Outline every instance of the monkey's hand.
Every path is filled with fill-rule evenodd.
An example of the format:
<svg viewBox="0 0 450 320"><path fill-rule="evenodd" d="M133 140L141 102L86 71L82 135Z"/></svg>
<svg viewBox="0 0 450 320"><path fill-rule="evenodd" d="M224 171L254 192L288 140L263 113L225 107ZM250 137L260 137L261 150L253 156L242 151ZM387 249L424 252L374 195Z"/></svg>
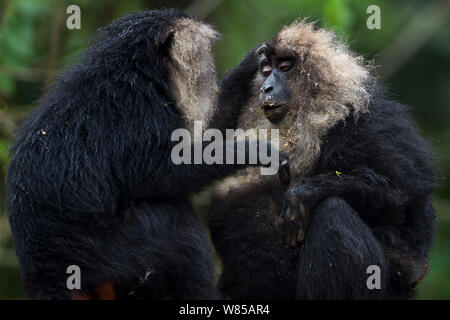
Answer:
<svg viewBox="0 0 450 320"><path fill-rule="evenodd" d="M280 217L280 228L285 240L285 244L291 247L296 247L299 242L303 242L308 224L310 211L317 204L318 199L313 189L304 184L296 184L287 190L284 196L282 210Z"/></svg>
<svg viewBox="0 0 450 320"><path fill-rule="evenodd" d="M250 98L253 93L252 88L252 81L256 75L259 66L258 63L258 57L254 49L248 52L244 58L239 63L239 64L226 74L220 85L219 104L221 106L220 101L229 99L236 100L235 103L244 104Z"/></svg>
<svg viewBox="0 0 450 320"><path fill-rule="evenodd" d="M210 122L210 128L215 128L220 130L224 133L226 129L237 127L242 107L247 104L254 93L252 88L254 79L258 70L258 62L257 57L253 50L247 54L239 64L239 65L225 75L220 85L217 105L219 105Z"/></svg>

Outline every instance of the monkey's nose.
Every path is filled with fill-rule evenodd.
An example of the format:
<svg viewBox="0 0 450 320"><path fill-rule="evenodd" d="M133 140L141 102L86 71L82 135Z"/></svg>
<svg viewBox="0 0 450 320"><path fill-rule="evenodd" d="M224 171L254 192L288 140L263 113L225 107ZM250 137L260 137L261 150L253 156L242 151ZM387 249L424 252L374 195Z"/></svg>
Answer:
<svg viewBox="0 0 450 320"><path fill-rule="evenodd" d="M273 91L273 86L269 85L270 86L265 86L261 87L260 91L265 94L270 92Z"/></svg>

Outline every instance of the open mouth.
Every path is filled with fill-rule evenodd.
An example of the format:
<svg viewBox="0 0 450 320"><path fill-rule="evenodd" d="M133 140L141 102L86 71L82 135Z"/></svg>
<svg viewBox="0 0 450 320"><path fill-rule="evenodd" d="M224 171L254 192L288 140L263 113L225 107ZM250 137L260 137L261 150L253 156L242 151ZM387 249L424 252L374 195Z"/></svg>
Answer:
<svg viewBox="0 0 450 320"><path fill-rule="evenodd" d="M277 109L281 107L282 107L282 105L268 102L264 104L263 104L261 108L265 111L269 111Z"/></svg>

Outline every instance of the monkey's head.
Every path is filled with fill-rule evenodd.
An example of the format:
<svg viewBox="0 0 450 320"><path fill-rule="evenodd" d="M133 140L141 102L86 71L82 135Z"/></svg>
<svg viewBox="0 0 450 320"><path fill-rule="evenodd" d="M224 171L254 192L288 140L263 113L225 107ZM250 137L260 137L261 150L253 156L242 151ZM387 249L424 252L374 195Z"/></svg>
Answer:
<svg viewBox="0 0 450 320"><path fill-rule="evenodd" d="M188 123L194 120L207 120L211 110L214 106L217 93L216 72L212 52L212 48L219 34L213 27L195 19L176 9L137 12L120 18L100 30L97 36L95 45L89 49L87 54L91 59L90 67L94 62L108 75L108 79L123 84L124 89L134 85L141 80L146 82L160 93L166 95L168 100L166 104L169 108L174 108Z"/></svg>
<svg viewBox="0 0 450 320"><path fill-rule="evenodd" d="M313 23L297 21L281 30L273 40L265 42L255 50L259 63L259 70L254 80L254 93L249 108L245 110L241 123L242 127L251 127L280 128L281 150L299 159L298 170L308 172L312 169L320 151L321 139L334 125L345 119L351 114L358 118L358 115L367 111L370 98L370 89L374 83L370 70L362 58L355 55L342 43L336 37L334 33L324 29L316 29ZM294 167L295 173L295 163L291 163Z"/></svg>
<svg viewBox="0 0 450 320"><path fill-rule="evenodd" d="M207 122L214 111L218 89L216 75L215 65L212 53L212 47L219 34L214 28L206 24L191 18L182 18L176 20L173 26L173 31L170 49L170 55L169 68L171 88L179 106L182 110L183 114L188 126L191 127L194 120L201 120Z"/></svg>

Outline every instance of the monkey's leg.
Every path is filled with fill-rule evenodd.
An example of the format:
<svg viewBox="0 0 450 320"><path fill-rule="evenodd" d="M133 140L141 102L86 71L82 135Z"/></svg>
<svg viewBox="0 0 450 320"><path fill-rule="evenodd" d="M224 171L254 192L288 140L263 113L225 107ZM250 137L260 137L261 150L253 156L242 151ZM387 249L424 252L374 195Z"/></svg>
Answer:
<svg viewBox="0 0 450 320"><path fill-rule="evenodd" d="M213 299L218 297L214 285L214 271L212 253L212 249L208 241L206 234L188 200L183 198L175 198L170 202L146 203L132 204L126 209L121 218L108 226L107 235L103 235L102 230L96 229L98 234L91 234L89 238L80 234L80 247L82 256L77 255L75 249L71 259L84 262L80 266L82 273L82 291L80 296L95 299L102 298L104 289L109 289L104 284L110 284L114 294L119 299L163 299L167 298L184 299ZM61 275L67 277L64 271Z"/></svg>
<svg viewBox="0 0 450 320"><path fill-rule="evenodd" d="M176 272L170 271L170 280L172 291L173 299L187 300L198 299L202 300L213 299L219 299L220 297L215 287L214 266L214 261L211 244L206 234L205 228L201 224L193 210L190 206L185 212L181 211L177 212L176 218L179 224L171 236L170 241L170 250L175 253L173 262L169 262L168 269L178 270Z"/></svg>
<svg viewBox="0 0 450 320"><path fill-rule="evenodd" d="M380 246L370 230L355 211L341 198L331 197L321 202L311 213L310 222L299 257L297 299L379 299L386 298L387 282L389 275L388 263ZM373 273L367 273L367 268L372 265L380 267L379 281L380 289L369 289L367 283ZM379 279L373 278L369 283L376 284ZM375 273L374 277L379 277Z"/></svg>
<svg viewBox="0 0 450 320"><path fill-rule="evenodd" d="M132 206L124 212L124 220L119 224L110 237L104 240L102 249L93 260L97 260L108 252L113 255L104 259L108 264L98 270L98 274L103 275L111 274L108 279L116 279L115 286L118 292L118 298L159 299L171 298L180 299L214 299L218 297L214 284L214 270L212 250L205 231L198 219L188 200L183 198L174 198L171 202L143 203Z"/></svg>

